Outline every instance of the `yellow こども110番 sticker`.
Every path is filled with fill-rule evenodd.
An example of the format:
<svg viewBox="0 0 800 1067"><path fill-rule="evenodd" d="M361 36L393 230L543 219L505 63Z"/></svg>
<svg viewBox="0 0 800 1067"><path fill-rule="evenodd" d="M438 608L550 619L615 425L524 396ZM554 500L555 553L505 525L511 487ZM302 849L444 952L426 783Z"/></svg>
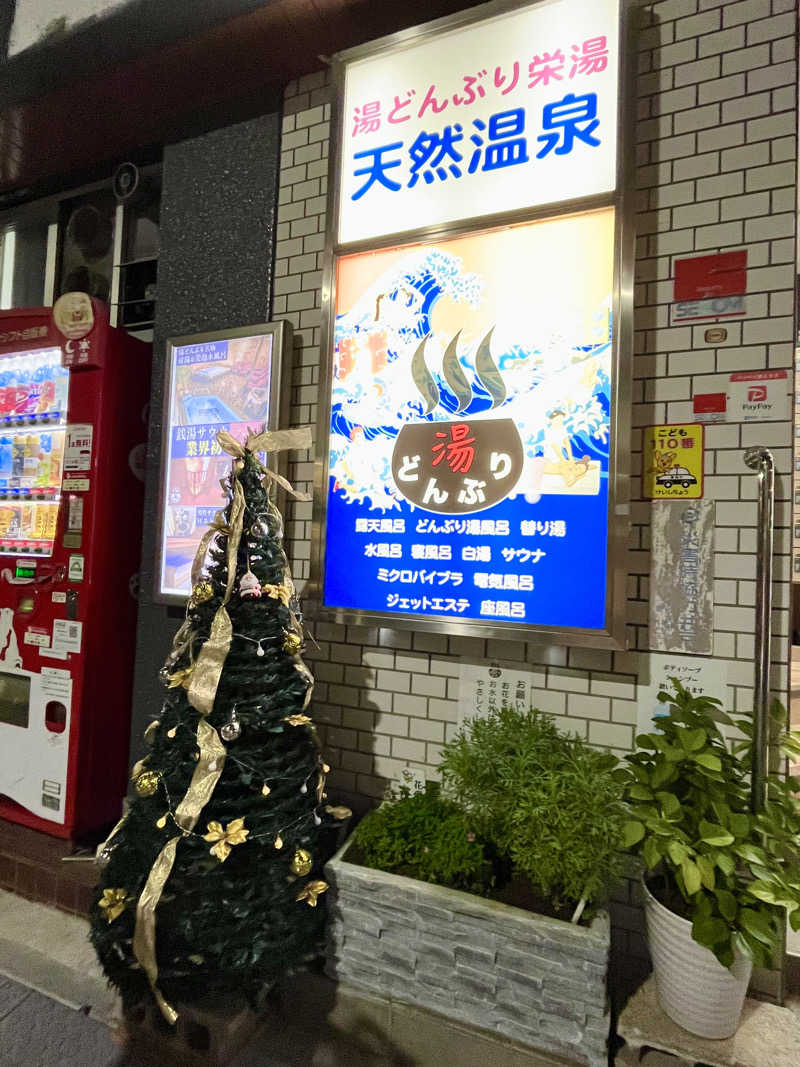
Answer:
<svg viewBox="0 0 800 1067"><path fill-rule="evenodd" d="M702 424L668 424L644 428L643 453L643 498L648 499L701 499L703 494L704 442L704 428Z"/></svg>

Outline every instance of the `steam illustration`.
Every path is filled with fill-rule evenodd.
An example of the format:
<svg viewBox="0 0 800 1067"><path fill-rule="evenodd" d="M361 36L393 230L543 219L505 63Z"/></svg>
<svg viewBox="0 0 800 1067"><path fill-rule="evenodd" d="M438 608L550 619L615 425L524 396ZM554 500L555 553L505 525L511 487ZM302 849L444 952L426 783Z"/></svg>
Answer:
<svg viewBox="0 0 800 1067"><path fill-rule="evenodd" d="M457 356L457 346L461 331L459 330L448 344L443 360L443 371L446 382L458 401L456 415L465 410L471 401L473 394Z"/></svg>
<svg viewBox="0 0 800 1067"><path fill-rule="evenodd" d="M490 346L494 325L479 342L475 357L475 372L477 379L492 399L491 411L502 404L507 396L507 390L500 371L492 356ZM461 332L460 329L448 343L443 359L442 370L446 383L458 402L456 414L463 412L473 399L474 393L458 358L457 347ZM415 351L411 361L411 373L413 381L425 404L424 415L430 415L440 402L440 389L425 360L425 347L431 333L425 335Z"/></svg>
<svg viewBox="0 0 800 1067"><path fill-rule="evenodd" d="M492 409L496 408L505 400L507 393L506 388L498 368L492 357L490 349L490 339L495 327L492 327L481 341L475 358L476 372L478 379L493 399Z"/></svg>
<svg viewBox="0 0 800 1067"><path fill-rule="evenodd" d="M439 403L440 391L432 375L425 362L424 351L426 343L431 334L429 333L422 340L414 353L411 363L411 372L413 380L420 394L427 405L424 412L425 416L430 414Z"/></svg>

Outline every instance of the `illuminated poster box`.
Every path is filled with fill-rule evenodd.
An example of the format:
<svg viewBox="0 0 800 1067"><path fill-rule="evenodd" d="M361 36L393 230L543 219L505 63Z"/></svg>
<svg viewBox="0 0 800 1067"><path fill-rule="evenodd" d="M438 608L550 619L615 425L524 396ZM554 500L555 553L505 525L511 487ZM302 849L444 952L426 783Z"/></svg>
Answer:
<svg viewBox="0 0 800 1067"><path fill-rule="evenodd" d="M564 627L603 628L605 616L610 404L612 391L611 300L613 279L614 211L609 209L420 245L346 256L339 259L328 467L325 604L349 609ZM546 265L546 271L520 269L520 264Z"/></svg>
<svg viewBox="0 0 800 1067"><path fill-rule="evenodd" d="M568 643L620 648L624 638L625 545L629 520L627 481L632 234L622 194L623 148L618 134L624 93L619 59L627 25L627 7L616 0L544 0L526 4L489 4L345 53L334 64L337 100L331 203L333 254L324 288L323 363L315 575L323 617L452 633L550 636Z"/></svg>
<svg viewBox="0 0 800 1067"><path fill-rule="evenodd" d="M173 338L167 342L167 369L162 440L162 470L158 532L158 566L154 599L160 602L183 602L191 592L191 568L201 537L227 499L219 482L230 473L230 458L215 441L218 430L225 429L238 439L246 437L249 430L265 425L270 429L279 428L281 417L281 359L285 344L291 344L291 326L283 323L270 323L226 331Z"/></svg>

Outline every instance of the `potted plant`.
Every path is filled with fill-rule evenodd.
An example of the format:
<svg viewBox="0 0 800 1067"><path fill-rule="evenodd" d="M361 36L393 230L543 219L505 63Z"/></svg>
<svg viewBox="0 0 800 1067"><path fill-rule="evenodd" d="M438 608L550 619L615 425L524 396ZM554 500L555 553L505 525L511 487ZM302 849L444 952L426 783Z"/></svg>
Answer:
<svg viewBox="0 0 800 1067"><path fill-rule="evenodd" d="M659 694L670 710L656 721L658 729L637 739L638 750L619 774L631 812L623 837L628 848L641 856L645 864L645 902L648 936L659 1000L664 1011L683 1028L703 1037L724 1038L736 1032L753 965L767 965L776 950L787 914L793 929L800 929L800 803L796 794L800 781L773 771L768 775L766 807L761 814L752 814L750 803L752 720L725 714L719 701L692 695L674 679L675 694ZM771 714L772 753L798 754L800 739L786 731L786 711L776 702ZM720 727L740 730L744 740L727 740Z"/></svg>
<svg viewBox="0 0 800 1067"><path fill-rule="evenodd" d="M325 869L332 901L327 970L332 976L376 993L416 1004L537 1047L579 1058L595 1067L607 1064L608 1017L606 983L610 938L609 918L602 907L604 895L620 864L619 845L626 817L621 786L614 777L617 759L590 747L585 741L560 733L546 714L504 710L468 723L443 750L441 788L432 782L419 794L402 789L364 819L348 842Z"/></svg>

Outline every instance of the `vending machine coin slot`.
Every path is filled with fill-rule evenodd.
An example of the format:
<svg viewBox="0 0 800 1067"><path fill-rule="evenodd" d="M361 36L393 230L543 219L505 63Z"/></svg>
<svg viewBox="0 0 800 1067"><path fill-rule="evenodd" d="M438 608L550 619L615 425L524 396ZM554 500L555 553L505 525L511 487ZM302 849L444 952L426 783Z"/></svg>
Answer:
<svg viewBox="0 0 800 1067"><path fill-rule="evenodd" d="M50 701L46 704L45 711L45 724L48 731L55 733L63 733L66 727L67 715L67 709L65 705L59 701Z"/></svg>
<svg viewBox="0 0 800 1067"><path fill-rule="evenodd" d="M66 594L66 617L68 620L75 621L78 617L78 592L74 590L68 590Z"/></svg>

